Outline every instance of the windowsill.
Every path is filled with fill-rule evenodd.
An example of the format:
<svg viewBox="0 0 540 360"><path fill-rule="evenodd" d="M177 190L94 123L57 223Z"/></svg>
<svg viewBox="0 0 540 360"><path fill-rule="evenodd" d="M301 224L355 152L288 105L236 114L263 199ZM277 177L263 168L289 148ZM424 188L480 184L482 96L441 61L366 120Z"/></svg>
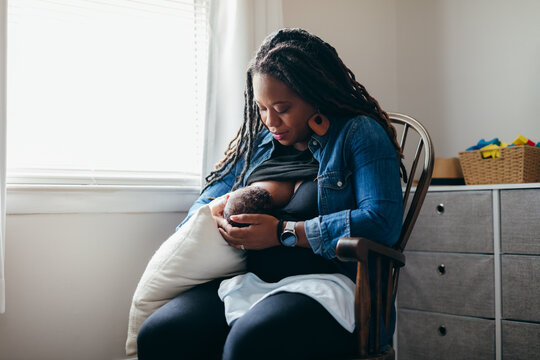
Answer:
<svg viewBox="0 0 540 360"><path fill-rule="evenodd" d="M8 215L19 214L106 213L145 213L168 212L186 212L199 195L200 186L166 186L122 185L62 185L20 184L7 184L6 211Z"/></svg>

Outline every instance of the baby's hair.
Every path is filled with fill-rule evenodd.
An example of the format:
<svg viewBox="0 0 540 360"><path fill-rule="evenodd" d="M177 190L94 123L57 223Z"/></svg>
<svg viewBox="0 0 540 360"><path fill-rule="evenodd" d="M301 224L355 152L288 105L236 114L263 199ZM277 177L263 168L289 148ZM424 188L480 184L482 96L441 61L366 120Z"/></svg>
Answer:
<svg viewBox="0 0 540 360"><path fill-rule="evenodd" d="M224 218L232 225L238 227L244 227L249 225L234 222L230 218L231 215L244 214L264 214L269 212L272 198L269 192L264 188L256 186L247 186L231 193L224 209Z"/></svg>
<svg viewBox="0 0 540 360"><path fill-rule="evenodd" d="M247 73L243 124L226 149L224 158L216 164L216 168L206 178L204 190L230 173L241 158L245 158L245 164L232 187L233 191L241 185L249 166L255 140L262 130L263 126L253 92L253 78L255 74L269 75L283 82L304 100L318 110L321 114L333 116L345 116L366 115L372 117L384 128L394 147L399 160L404 157L397 141L395 128L391 125L388 115L381 108L378 103L356 79L352 71L346 67L333 47L318 37L300 29L282 29L268 36L264 41L249 65Z"/></svg>

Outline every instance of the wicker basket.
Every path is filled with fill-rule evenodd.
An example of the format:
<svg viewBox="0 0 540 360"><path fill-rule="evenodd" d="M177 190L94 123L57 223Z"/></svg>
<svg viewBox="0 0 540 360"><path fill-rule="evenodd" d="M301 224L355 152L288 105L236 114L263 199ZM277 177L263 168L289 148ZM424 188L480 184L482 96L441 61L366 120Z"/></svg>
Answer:
<svg viewBox="0 0 540 360"><path fill-rule="evenodd" d="M500 157L483 159L481 150L459 152L459 157L466 184L468 185L489 184L502 184L519 183L540 182L540 147L522 146L510 147L500 149Z"/></svg>

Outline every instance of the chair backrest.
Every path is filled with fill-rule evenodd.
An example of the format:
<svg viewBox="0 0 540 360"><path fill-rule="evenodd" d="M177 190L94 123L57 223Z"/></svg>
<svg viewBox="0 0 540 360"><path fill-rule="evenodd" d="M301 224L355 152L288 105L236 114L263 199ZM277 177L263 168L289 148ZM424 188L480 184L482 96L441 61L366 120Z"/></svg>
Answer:
<svg viewBox="0 0 540 360"><path fill-rule="evenodd" d="M405 176L402 180L405 186L403 196L404 212L401 232L398 241L392 248L402 253L410 236L424 200L431 181L434 163L434 149L428 132L418 121L409 116L395 113L388 113L392 124L396 129L400 146L404 155ZM385 304L385 325L387 329L390 321L391 306L397 293L399 274L402 265L390 261L387 288L387 294L384 300ZM382 297L378 295L374 309L376 313L375 336L375 354L379 354L380 346L379 340L381 308ZM381 281L380 256L377 260L377 295L381 292L380 285ZM394 359L393 350L385 357L374 356L374 359ZM410 198L413 182L416 186L411 200ZM417 168L420 163L422 168Z"/></svg>
<svg viewBox="0 0 540 360"><path fill-rule="evenodd" d="M428 133L424 126L410 116L394 113L388 113L389 117L392 123L398 132L399 142L405 156L405 162L410 165L406 167L408 178L403 179L405 183L405 190L403 195L404 207L404 217L400 237L394 248L403 251L406 245L418 216L429 186L431 181L434 161L434 151L432 142ZM411 129L416 135L413 144L414 155L410 164L407 158L411 147L411 143L406 141L414 134L410 134ZM409 199L413 182L418 181L412 199ZM418 165L421 161L421 168L418 169ZM416 175L420 169L419 176Z"/></svg>
<svg viewBox="0 0 540 360"><path fill-rule="evenodd" d="M384 323L387 330L390 324L391 310L396 294L400 268L405 264L405 258L402 253L409 238L430 184L432 175L434 160L434 152L432 143L429 135L425 128L416 120L406 115L389 113L389 117L397 132L399 143L404 155L402 173L409 174L403 177L405 187L403 195L404 211L401 234L397 242L392 249L364 238L344 238L339 240L337 246L337 255L343 261L358 261L355 301L355 316L358 339L356 356L363 359L394 360L394 352L392 348L383 354L380 339L381 320L384 314ZM375 255L375 274L370 274L368 263L368 251ZM374 320L374 325L372 330L370 323L371 316ZM375 284L374 289L370 289L370 284ZM411 191L415 182L415 192ZM372 290L374 303L372 307Z"/></svg>

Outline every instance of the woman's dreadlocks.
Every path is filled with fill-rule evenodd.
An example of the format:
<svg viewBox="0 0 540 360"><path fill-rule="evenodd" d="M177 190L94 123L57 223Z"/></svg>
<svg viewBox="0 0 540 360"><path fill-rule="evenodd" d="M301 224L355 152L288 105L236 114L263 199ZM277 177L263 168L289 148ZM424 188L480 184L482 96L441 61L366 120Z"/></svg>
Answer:
<svg viewBox="0 0 540 360"><path fill-rule="evenodd" d="M357 82L351 70L346 67L333 47L319 38L301 29L282 29L270 35L266 38L249 65L247 73L243 124L226 149L224 158L216 165L216 169L207 176L204 190L230 173L241 158L245 158L245 164L232 189L239 188L250 165L254 141L263 129L263 125L253 94L253 78L255 74L269 75L281 81L294 91L305 101L326 115L343 116L366 115L376 120L385 130L392 142L399 159L404 158L396 137L396 130L391 124L387 113L382 110L376 100L370 96L364 86Z"/></svg>

